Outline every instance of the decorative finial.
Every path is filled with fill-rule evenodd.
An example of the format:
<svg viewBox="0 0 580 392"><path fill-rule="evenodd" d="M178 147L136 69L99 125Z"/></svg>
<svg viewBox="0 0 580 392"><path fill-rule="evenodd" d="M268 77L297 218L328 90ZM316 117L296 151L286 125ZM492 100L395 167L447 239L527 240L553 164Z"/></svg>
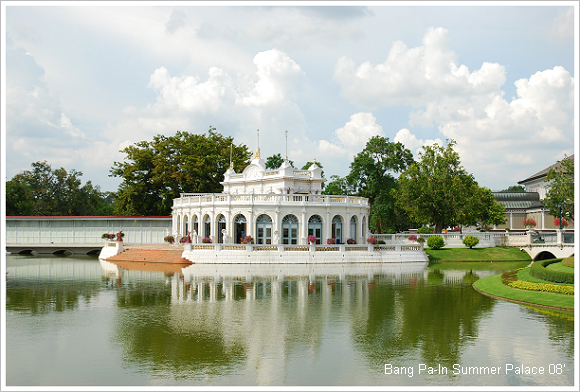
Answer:
<svg viewBox="0 0 580 392"><path fill-rule="evenodd" d="M259 128L257 131L257 149L255 154L254 159L260 159L260 155L259 138Z"/></svg>
<svg viewBox="0 0 580 392"><path fill-rule="evenodd" d="M286 141L286 152L285 156L286 160L288 159L288 155L287 146L288 148L287 142L288 132L286 129L285 133Z"/></svg>

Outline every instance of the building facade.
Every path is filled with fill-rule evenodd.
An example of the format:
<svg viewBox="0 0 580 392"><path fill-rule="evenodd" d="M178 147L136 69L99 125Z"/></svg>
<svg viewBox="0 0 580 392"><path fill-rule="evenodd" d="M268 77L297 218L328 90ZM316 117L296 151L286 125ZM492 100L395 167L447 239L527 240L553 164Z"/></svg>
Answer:
<svg viewBox="0 0 580 392"><path fill-rule="evenodd" d="M224 175L224 192L219 194L183 194L174 200L172 209L173 223L173 234L179 238L191 234L192 242L233 243L242 243L245 236L251 236L256 244L293 244L304 245L308 243L308 236L315 235L317 244L325 244L328 239L334 238L337 243L346 243L350 238L359 244L363 244L367 235L370 206L368 199L359 197L322 195L322 169L314 162L308 170L295 170L286 159L278 169L271 170L267 169L258 149L251 163L240 173L235 173L231 165Z"/></svg>

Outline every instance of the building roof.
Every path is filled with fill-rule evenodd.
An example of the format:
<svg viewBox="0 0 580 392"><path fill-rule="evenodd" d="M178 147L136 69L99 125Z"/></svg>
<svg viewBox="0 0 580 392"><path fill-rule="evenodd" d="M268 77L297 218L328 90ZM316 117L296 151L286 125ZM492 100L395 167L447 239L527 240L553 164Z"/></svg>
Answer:
<svg viewBox="0 0 580 392"><path fill-rule="evenodd" d="M528 178L518 182L518 184L522 184L522 185L533 181L547 176L548 172L552 169L559 167L562 164L558 162L540 171L529 177ZM574 160L574 154L570 156L565 158L566 159L570 159Z"/></svg>
<svg viewBox="0 0 580 392"><path fill-rule="evenodd" d="M505 206L507 210L524 210L530 208L544 207L540 200L538 192L492 192L494 197L497 201Z"/></svg>

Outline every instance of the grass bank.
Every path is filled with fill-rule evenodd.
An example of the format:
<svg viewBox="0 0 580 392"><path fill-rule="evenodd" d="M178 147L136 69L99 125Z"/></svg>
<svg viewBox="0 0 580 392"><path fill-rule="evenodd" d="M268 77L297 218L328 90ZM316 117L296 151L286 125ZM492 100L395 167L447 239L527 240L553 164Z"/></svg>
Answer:
<svg viewBox="0 0 580 392"><path fill-rule="evenodd" d="M425 251L431 261L455 261L453 262L473 261L531 261L531 259L527 252L518 250L520 248L506 247L494 247L490 248L476 248L472 249L466 248L446 248L435 250L428 248Z"/></svg>
<svg viewBox="0 0 580 392"><path fill-rule="evenodd" d="M480 279L473 284L473 287L484 294L500 299L506 300L523 304L550 307L556 309L570 311L574 310L574 296L555 293L516 289L508 286L502 282L502 275L498 274ZM528 282L537 283L556 284L532 277L529 273L529 268L525 268L517 271L517 279Z"/></svg>

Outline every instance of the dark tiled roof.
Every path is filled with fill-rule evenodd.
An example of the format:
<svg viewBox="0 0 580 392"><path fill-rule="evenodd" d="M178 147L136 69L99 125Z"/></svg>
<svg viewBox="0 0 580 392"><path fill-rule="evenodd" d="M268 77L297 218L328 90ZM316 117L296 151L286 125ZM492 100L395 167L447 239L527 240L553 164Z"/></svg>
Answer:
<svg viewBox="0 0 580 392"><path fill-rule="evenodd" d="M518 184L525 184L532 181L546 176L551 169L559 167L562 163L558 162L553 165L550 166L531 176L524 180L518 182ZM566 158L574 160L574 155L570 156Z"/></svg>
<svg viewBox="0 0 580 392"><path fill-rule="evenodd" d="M506 207L507 210L522 210L530 208L544 207L540 201L538 192L492 192L495 199Z"/></svg>

